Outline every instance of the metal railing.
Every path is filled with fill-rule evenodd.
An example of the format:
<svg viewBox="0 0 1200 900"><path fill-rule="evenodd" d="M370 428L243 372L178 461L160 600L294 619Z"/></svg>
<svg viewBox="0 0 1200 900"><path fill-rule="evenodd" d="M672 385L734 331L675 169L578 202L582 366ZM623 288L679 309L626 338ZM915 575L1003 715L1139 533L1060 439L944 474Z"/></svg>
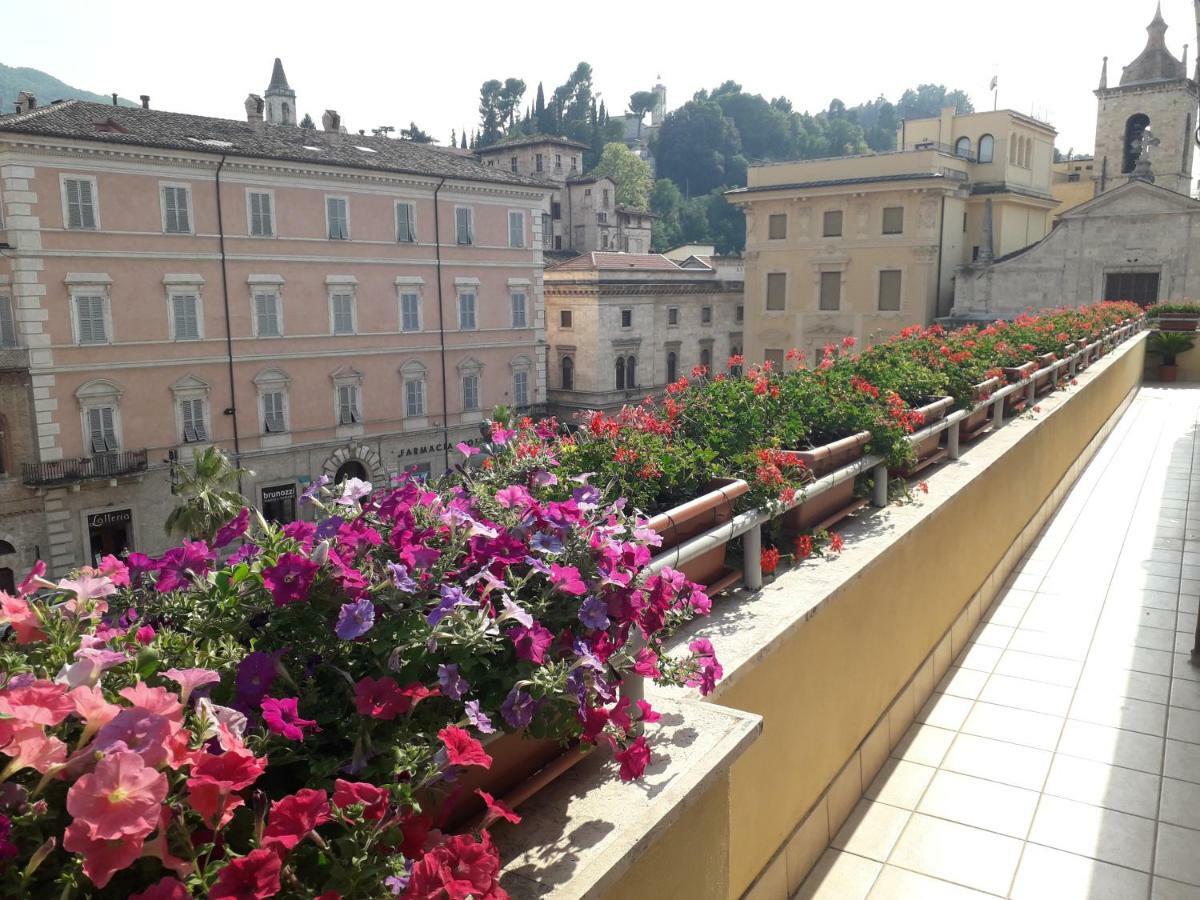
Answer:
<svg viewBox="0 0 1200 900"><path fill-rule="evenodd" d="M743 584L751 591L762 588L761 551L762 526L792 509L871 469L874 485L871 502L874 507L885 507L888 503L888 468L882 456L866 455L804 487L793 501L749 510L654 557L647 567L652 575L668 567L675 568L737 537L743 537ZM960 455L960 427L962 422L975 412L991 407L993 432L1005 423L1005 399L1021 391L1028 406L1034 404L1039 380L1048 376L1056 383L1061 369L1067 369L1067 378L1074 378L1080 362L1100 346L1102 355L1142 328L1145 321L1142 317L1083 347L1020 380L999 388L971 409L953 411L940 420L906 437L915 446L934 435L947 432L947 454L949 459L958 459ZM636 677L623 693L636 699L644 695L643 679Z"/></svg>
<svg viewBox="0 0 1200 900"><path fill-rule="evenodd" d="M28 486L44 486L100 478L110 478L144 472L147 468L147 450L124 450L98 453L93 456L38 463L24 463L22 469L23 483Z"/></svg>

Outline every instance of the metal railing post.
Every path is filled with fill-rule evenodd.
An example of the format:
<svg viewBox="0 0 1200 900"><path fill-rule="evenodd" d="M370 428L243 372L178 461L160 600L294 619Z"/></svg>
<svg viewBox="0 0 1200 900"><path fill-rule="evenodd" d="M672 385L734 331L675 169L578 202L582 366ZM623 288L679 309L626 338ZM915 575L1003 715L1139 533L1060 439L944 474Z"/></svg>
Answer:
<svg viewBox="0 0 1200 900"><path fill-rule="evenodd" d="M992 424L993 430L998 430L1004 424L1004 398L996 399L993 405L992 416Z"/></svg>
<svg viewBox="0 0 1200 900"><path fill-rule="evenodd" d="M873 472L873 476L874 482L872 496L872 504L876 507L882 508L888 506L888 469L886 465L882 463L874 467Z"/></svg>
<svg viewBox="0 0 1200 900"><path fill-rule="evenodd" d="M743 537L743 549L744 553L743 572L744 583L747 589L753 591L761 589L763 582L763 575L761 565L762 537L762 527L760 523L751 528Z"/></svg>
<svg viewBox="0 0 1200 900"><path fill-rule="evenodd" d="M949 459L956 460L960 458L960 419L953 422L948 430L947 441L947 451Z"/></svg>
<svg viewBox="0 0 1200 900"><path fill-rule="evenodd" d="M1036 376L1031 376L1030 380L1025 389L1025 399L1027 404L1031 406L1036 402Z"/></svg>

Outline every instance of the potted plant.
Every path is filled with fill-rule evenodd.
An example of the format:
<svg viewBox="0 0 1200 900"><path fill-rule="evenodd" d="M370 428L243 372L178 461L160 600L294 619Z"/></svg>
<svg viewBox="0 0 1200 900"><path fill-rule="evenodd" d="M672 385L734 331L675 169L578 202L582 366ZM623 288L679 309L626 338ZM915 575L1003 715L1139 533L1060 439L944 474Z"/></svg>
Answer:
<svg viewBox="0 0 1200 900"><path fill-rule="evenodd" d="M1177 356L1187 352L1195 347L1195 337L1187 333L1176 331L1158 331L1153 334L1149 341L1148 352L1160 356L1162 361L1158 368L1158 380L1164 382L1176 382L1178 375Z"/></svg>
<svg viewBox="0 0 1200 900"><path fill-rule="evenodd" d="M1160 331L1171 331L1190 332L1195 331L1200 324L1200 305L1185 303L1176 304L1157 304L1150 307L1146 312L1147 317L1155 324Z"/></svg>

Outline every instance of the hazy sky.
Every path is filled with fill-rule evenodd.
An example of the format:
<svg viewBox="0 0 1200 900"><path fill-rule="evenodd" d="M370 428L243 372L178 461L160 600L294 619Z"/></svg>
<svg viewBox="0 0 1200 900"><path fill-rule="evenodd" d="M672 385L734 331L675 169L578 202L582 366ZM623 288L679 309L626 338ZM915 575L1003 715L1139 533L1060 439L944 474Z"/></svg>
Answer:
<svg viewBox="0 0 1200 900"><path fill-rule="evenodd" d="M991 108L988 80L999 75L999 103L1050 121L1059 129L1058 147L1090 153L1094 141L1095 97L1102 56L1109 55L1111 83L1146 43L1145 27L1154 14L1153 0L1114 4L1101 17L1094 6L1038 0L1006 0L1001 4L851 0L847 2L714 2L548 3L406 2L226 2L222 0L185 4L88 0L41 0L31 3L4 0L6 39L0 62L42 69L79 88L129 97L150 93L155 108L240 119L246 94L264 92L275 55L282 58L301 113L337 109L350 130L414 122L444 143L451 129L476 126L479 83L489 78L520 77L528 83L530 101L541 79L548 95L582 59L593 65L596 86L613 114L622 111L630 92L651 87L659 74L668 88L668 107L678 106L698 90L733 78L749 91L790 98L798 110L818 111L835 95L850 105L883 94L894 101L903 89L927 81L966 89L978 109ZM1188 0L1163 0L1168 45L1178 57L1187 42L1196 58L1195 14Z"/></svg>

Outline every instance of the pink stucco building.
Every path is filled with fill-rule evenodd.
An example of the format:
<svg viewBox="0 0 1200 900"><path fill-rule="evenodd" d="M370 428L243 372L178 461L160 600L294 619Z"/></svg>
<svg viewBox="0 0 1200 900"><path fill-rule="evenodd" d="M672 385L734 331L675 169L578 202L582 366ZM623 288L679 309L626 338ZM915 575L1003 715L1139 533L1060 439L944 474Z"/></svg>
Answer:
<svg viewBox="0 0 1200 900"><path fill-rule="evenodd" d="M40 554L56 573L123 546L153 553L168 542L161 525L173 504L167 461L215 443L254 472L243 492L278 521L300 515L296 501L309 480L323 474L383 479L409 468L435 473L456 460L455 443L479 438L479 423L498 404L532 408L545 403L541 224L547 193L544 183L432 145L346 133L330 110L320 131L295 127L294 98L279 65L266 98L248 97L246 122L69 101L0 117L0 243L0 324L11 318L8 342L27 365L32 454L8 462L0 473L0 540L16 548L0 565L22 569ZM22 408L0 409L0 435L21 433ZM4 516L2 500L20 494L22 514Z"/></svg>

